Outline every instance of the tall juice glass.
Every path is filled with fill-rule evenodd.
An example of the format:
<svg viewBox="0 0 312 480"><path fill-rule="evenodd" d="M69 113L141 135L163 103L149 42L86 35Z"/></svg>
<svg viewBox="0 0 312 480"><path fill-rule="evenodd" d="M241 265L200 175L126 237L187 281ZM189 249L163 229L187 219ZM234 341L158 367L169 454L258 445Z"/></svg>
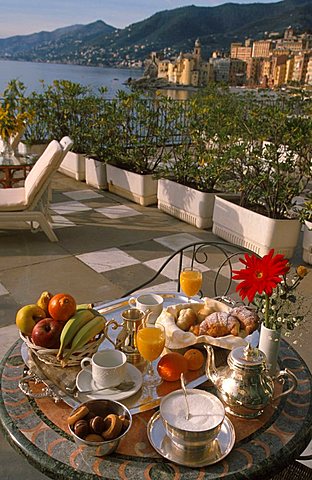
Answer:
<svg viewBox="0 0 312 480"><path fill-rule="evenodd" d="M161 380L156 373L153 366L152 362L158 358L162 352L165 345L165 330L162 325L154 324L142 323L138 328L136 336L136 341L137 347L140 353L144 359L148 362L147 371L144 377L144 384L148 386L155 386L159 384Z"/></svg>
<svg viewBox="0 0 312 480"><path fill-rule="evenodd" d="M195 268L191 267L184 267L180 274L180 285L183 292L185 293L189 300L193 296L197 294L200 290L202 285L202 272Z"/></svg>

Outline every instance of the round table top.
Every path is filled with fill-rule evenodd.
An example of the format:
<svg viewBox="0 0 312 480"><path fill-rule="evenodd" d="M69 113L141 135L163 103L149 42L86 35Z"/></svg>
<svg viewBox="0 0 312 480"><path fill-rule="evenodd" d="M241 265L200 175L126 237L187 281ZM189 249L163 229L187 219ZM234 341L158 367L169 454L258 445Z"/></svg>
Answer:
<svg viewBox="0 0 312 480"><path fill-rule="evenodd" d="M24 454L30 463L43 473L52 478L69 480L77 477L77 471L80 480L91 480L101 477L110 479L143 478L147 480L164 478L189 480L202 479L267 479L293 461L305 448L311 439L312 423L312 402L311 391L312 379L308 368L294 349L282 340L279 362L281 368L288 368L298 377L298 386L296 390L280 400L276 407L268 406L259 418L251 420L241 419L229 415L235 429L236 439L234 447L227 457L215 464L199 468L190 468L172 463L159 455L149 443L146 431L147 422L156 410L151 410L134 416L130 432L120 443L116 452L106 457L84 458L83 448L77 446L70 435L66 420L72 408L62 402L54 403L52 399L30 399L19 390L18 383L23 375L24 365L21 355L21 342L20 340L9 349L1 364L0 378L1 384L0 415L1 425L7 439Z"/></svg>

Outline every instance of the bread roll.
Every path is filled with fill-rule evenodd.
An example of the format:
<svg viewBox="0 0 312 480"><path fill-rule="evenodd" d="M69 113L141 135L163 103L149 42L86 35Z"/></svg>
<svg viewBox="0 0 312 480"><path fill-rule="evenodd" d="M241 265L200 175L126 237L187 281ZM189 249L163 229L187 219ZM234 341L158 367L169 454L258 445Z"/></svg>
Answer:
<svg viewBox="0 0 312 480"><path fill-rule="evenodd" d="M190 308L185 308L187 309L183 309L179 312L176 324L180 328L184 331L188 331L193 324L197 323L197 316L195 312Z"/></svg>

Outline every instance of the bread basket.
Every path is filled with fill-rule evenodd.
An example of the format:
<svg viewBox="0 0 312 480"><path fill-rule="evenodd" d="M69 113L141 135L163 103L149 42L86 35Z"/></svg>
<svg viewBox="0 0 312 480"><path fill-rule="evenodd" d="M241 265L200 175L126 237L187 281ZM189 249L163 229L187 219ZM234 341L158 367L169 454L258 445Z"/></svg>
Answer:
<svg viewBox="0 0 312 480"><path fill-rule="evenodd" d="M24 335L20 331L20 337L25 343L30 350L37 356L39 360L49 365L60 367L61 366L61 361L57 359L58 349L48 349L35 345L30 338ZM87 356L92 356L98 349L100 345L103 341L105 337L103 333L96 337L93 341L89 342L82 348L72 353L66 362L66 366L78 366L83 358ZM63 354L66 354L66 348Z"/></svg>
<svg viewBox="0 0 312 480"><path fill-rule="evenodd" d="M197 336L190 331L184 331L178 327L176 323L179 312L183 309L190 308L197 313L204 305L209 306L212 312L229 312L231 307L217 300L213 299L205 298L203 303L185 303L172 305L164 309L156 321L156 324L160 323L165 327L166 335L166 347L172 350L181 350L193 345L208 344L218 347L230 350L237 347L247 345L248 337L246 340L246 332L241 331L238 336L230 335L219 337L213 337L209 335L201 335Z"/></svg>

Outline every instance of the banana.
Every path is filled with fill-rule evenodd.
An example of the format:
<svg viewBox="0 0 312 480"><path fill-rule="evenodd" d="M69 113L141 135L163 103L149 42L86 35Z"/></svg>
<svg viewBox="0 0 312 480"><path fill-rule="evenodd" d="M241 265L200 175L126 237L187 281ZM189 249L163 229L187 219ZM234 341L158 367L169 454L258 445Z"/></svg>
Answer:
<svg viewBox="0 0 312 480"><path fill-rule="evenodd" d="M105 318L99 314L87 323L77 332L72 341L71 348L67 350L62 362L61 361L62 366L66 366L67 360L73 352L78 350L84 346L90 340L103 331L105 324Z"/></svg>
<svg viewBox="0 0 312 480"><path fill-rule="evenodd" d="M98 312L90 309L78 310L75 315L68 320L62 330L60 338L60 347L57 355L57 359L62 359L64 349L68 346L75 336L79 330L96 316L98 315Z"/></svg>
<svg viewBox="0 0 312 480"><path fill-rule="evenodd" d="M91 303L85 303L83 304L78 304L76 307L76 311L88 309L92 309L93 308L93 304Z"/></svg>

